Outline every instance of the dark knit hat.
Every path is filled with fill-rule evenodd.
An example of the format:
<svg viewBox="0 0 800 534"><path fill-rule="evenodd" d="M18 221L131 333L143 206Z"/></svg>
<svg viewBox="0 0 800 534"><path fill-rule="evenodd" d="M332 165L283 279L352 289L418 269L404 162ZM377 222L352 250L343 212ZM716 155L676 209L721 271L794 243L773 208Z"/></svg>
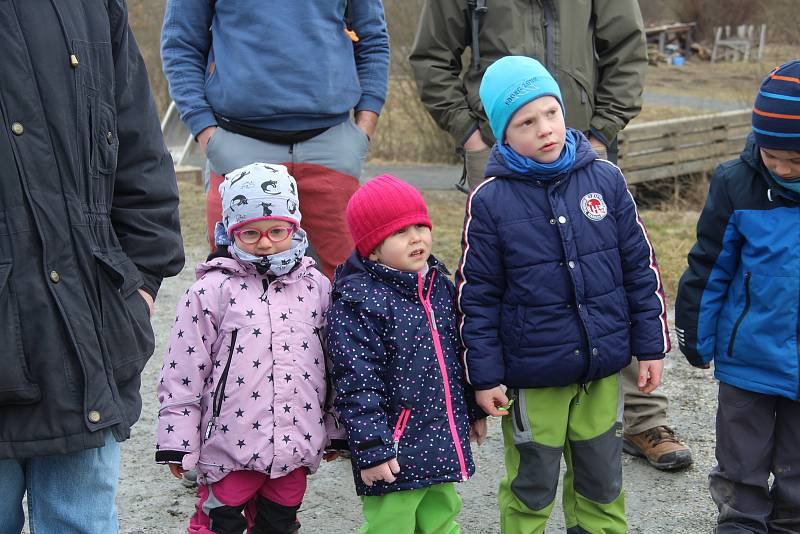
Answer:
<svg viewBox="0 0 800 534"><path fill-rule="evenodd" d="M357 250L362 257L366 257L385 239L404 227L420 223L432 229L432 224L422 195L411 185L390 175L385 174L374 177L358 189L348 202L346 213L347 223Z"/></svg>
<svg viewBox="0 0 800 534"><path fill-rule="evenodd" d="M764 79L755 100L752 117L752 127L757 145L763 148L792 151L800 151L800 60L794 60L780 66Z"/></svg>

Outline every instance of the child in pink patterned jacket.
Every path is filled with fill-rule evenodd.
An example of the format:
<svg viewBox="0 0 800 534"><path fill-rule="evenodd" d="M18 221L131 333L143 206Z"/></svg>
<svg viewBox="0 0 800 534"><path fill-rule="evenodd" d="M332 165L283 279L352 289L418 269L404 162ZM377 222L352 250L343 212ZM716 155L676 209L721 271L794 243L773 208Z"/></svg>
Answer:
<svg viewBox="0 0 800 534"><path fill-rule="evenodd" d="M304 256L307 245L306 233L301 229L296 182L284 166L255 163L229 173L220 187L224 217L217 234L231 244L197 268L197 280L178 303L177 315L161 371L158 392L160 404L156 462L167 463L173 475L180 478L184 470L197 469L200 495L188 532L240 532L250 525L253 533L293 533L299 526L296 515L306 488L306 476L316 470L330 439L333 417L326 405L326 361L321 343L331 284L314 266L314 260Z"/></svg>

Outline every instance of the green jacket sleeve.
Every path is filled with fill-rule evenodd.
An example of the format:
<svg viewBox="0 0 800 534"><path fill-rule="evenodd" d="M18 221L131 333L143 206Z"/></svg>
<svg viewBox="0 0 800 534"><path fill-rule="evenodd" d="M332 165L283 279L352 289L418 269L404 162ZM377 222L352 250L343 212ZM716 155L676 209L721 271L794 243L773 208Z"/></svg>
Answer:
<svg viewBox="0 0 800 534"><path fill-rule="evenodd" d="M647 52L644 26L637 0L595 0L593 4L595 23L595 46L599 76L596 90L594 115L589 123L593 134L599 133L605 142L610 142L625 125L641 111L643 86L647 65Z"/></svg>
<svg viewBox="0 0 800 534"><path fill-rule="evenodd" d="M463 66L461 56L470 43L469 13L466 1L442 0L426 0L422 12L417 33L409 59L422 102L438 126L451 134L458 143L462 144L466 139L478 126L478 115L470 109L466 97L466 90L460 77Z"/></svg>

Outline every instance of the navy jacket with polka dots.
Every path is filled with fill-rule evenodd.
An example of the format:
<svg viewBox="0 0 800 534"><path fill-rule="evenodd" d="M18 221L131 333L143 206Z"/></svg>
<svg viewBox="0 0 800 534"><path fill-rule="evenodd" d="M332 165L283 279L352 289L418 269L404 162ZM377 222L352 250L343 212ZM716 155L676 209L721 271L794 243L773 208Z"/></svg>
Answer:
<svg viewBox="0 0 800 534"><path fill-rule="evenodd" d="M380 495L395 491L420 488L440 483L465 480L475 471L469 444L469 417L465 397L464 372L460 359L454 300L455 290L443 265L431 257L427 274L396 271L353 254L337 271L329 317L328 341L332 360L334 385L337 391L336 406L347 431L357 492L361 495ZM400 467L397 480L391 484L380 481L368 488L361 480L359 471L397 457Z"/></svg>

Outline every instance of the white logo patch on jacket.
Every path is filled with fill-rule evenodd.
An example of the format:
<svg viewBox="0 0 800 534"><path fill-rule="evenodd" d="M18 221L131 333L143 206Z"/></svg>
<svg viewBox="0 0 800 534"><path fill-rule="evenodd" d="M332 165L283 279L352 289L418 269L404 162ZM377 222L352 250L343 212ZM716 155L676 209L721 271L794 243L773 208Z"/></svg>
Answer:
<svg viewBox="0 0 800 534"><path fill-rule="evenodd" d="M605 218L608 212L606 203L605 203L601 194L597 193L589 193L582 198L580 204L581 210L587 218L593 221L600 221Z"/></svg>

